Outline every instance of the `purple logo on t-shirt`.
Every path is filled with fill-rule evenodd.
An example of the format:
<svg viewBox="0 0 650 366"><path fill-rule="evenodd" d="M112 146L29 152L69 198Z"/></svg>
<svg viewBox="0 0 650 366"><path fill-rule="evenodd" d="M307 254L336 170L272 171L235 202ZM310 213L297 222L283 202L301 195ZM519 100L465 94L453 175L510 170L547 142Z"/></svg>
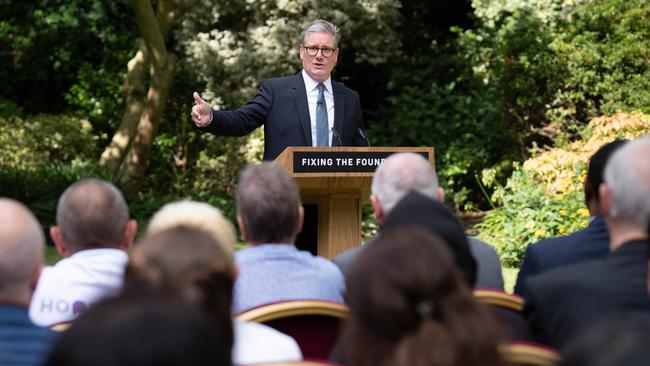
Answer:
<svg viewBox="0 0 650 366"><path fill-rule="evenodd" d="M87 309L87 305L82 301L75 301L72 307L73 315L77 315L82 313L86 311Z"/></svg>

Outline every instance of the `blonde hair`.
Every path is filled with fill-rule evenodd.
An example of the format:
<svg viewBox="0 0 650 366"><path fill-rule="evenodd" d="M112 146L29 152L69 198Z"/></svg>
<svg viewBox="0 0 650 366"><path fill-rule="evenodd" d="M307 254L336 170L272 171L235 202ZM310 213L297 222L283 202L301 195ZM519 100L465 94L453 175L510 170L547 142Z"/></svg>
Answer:
<svg viewBox="0 0 650 366"><path fill-rule="evenodd" d="M226 219L219 209L207 203L188 200L183 200L166 204L154 214L147 227L146 235L150 236L168 229L179 227L202 230L211 235L223 248L225 253L232 259L235 243L236 245L236 236L234 227L230 221Z"/></svg>

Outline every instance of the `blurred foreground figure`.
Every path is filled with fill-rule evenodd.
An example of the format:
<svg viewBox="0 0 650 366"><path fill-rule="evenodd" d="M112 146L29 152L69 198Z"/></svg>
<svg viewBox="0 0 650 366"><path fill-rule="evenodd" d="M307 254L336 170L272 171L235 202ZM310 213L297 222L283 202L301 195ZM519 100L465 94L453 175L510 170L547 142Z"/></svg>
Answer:
<svg viewBox="0 0 650 366"><path fill-rule="evenodd" d="M403 366L500 365L498 346L500 339L499 330L489 311L472 295L472 291L455 265L448 247L441 238L422 228L411 226L405 226L385 230L373 244L360 253L348 276L348 301L350 308L350 316L344 332L345 349L349 366L369 366L396 365Z"/></svg>
<svg viewBox="0 0 650 366"><path fill-rule="evenodd" d="M302 359L302 355L296 342L290 337L262 324L233 321L231 317L232 295L236 272L232 256L232 248L228 250L216 240L213 234L218 230L205 231L187 228L188 220L183 220L182 210L174 211L179 215L175 221L165 220L167 224L184 222L184 224L148 236L136 245L125 273L124 293L131 296L141 296L148 293L157 294L192 305L196 311L206 312L221 335L223 352L232 352L233 364L240 365L257 363L295 361ZM153 226L161 228L159 219L166 215L155 214ZM203 206L204 211L208 210L205 204L184 202L183 206ZM178 206L173 203L164 207L161 212L173 212L166 209ZM218 222L213 222L209 226L215 229ZM209 211L217 209L212 207Z"/></svg>
<svg viewBox="0 0 650 366"><path fill-rule="evenodd" d="M231 366L230 354L221 347L225 342L220 333L203 314L186 305L169 301L169 299L152 297L121 297L104 300L97 304L76 320L72 326L62 334L49 357L47 366L185 366L203 365L217 366Z"/></svg>
<svg viewBox="0 0 650 366"><path fill-rule="evenodd" d="M40 365L49 351L55 335L51 330L34 325L28 317L28 308L34 288L43 264L45 240L42 230L38 222L31 212L19 202L5 198L0 198L0 365Z"/></svg>

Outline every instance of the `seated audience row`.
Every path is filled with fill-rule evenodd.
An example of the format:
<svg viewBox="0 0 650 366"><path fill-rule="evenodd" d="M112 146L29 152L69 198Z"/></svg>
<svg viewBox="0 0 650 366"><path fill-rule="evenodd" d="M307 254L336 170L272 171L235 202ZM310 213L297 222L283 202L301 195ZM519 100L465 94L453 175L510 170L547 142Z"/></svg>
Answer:
<svg viewBox="0 0 650 366"><path fill-rule="evenodd" d="M114 185L97 179L82 179L63 192L57 207L57 224L49 232L62 258L56 265L42 269L44 235L34 216L20 203L0 198L0 294L0 364L41 365L55 337L52 331L39 327L74 321L69 330L62 334L47 364L101 364L91 359L106 353L105 364L210 364L221 365L295 361L303 357L294 339L264 325L233 321L232 314L270 303L295 299L318 299L342 303L347 298L350 311L342 339L343 353L348 365L503 365L498 348L505 340L527 338L531 329L537 340L561 349L578 350L586 346L570 344L600 319L650 325L650 299L648 295L650 186L650 136L626 143L616 142L603 147L591 159L585 185L586 204L596 217L587 229L569 237L530 246L516 288L525 295L524 318L511 323L497 316L471 294L474 287L502 288L501 270L493 248L466 236L462 227L442 203L444 196L431 163L417 154L393 154L378 168L373 179L371 201L377 220L383 225L379 234L361 247L341 254L333 262L298 250L293 243L303 224L303 211L296 183L277 165L270 163L247 167L241 174L236 196L237 222L248 247L234 253L236 237L233 225L215 208L205 203L184 201L168 204L153 216L143 238L132 248L138 224L130 218L124 197ZM609 236L608 255L602 250L604 235Z"/></svg>

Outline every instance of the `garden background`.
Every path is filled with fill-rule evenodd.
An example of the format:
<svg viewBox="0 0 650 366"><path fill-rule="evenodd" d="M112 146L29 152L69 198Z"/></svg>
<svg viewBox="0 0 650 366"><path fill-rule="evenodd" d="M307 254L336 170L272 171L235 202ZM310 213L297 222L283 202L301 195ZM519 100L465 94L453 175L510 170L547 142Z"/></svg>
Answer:
<svg viewBox="0 0 650 366"><path fill-rule="evenodd" d="M506 267L517 268L526 245L543 238L572 232L586 225L588 216L583 200L582 185L587 159L604 141L650 133L650 4L644 0L326 0L158 0L106 1L94 0L36 0L28 2L0 0L0 80L0 194L23 201L35 212L45 229L54 223L56 202L63 189L82 176L99 176L114 182L125 192L132 215L144 225L153 212L166 202L185 197L214 203L234 221L233 190L239 172L245 163L260 161L264 139L260 130L244 138L224 138L198 132L188 118L195 89L216 108L235 108L254 96L261 79L298 72L299 31L312 19L325 18L338 25L342 33L341 54L333 76L360 93L368 135L375 146L435 146L436 167L450 207L470 224L468 229L496 246ZM377 228L367 207L363 229L370 236Z"/></svg>

